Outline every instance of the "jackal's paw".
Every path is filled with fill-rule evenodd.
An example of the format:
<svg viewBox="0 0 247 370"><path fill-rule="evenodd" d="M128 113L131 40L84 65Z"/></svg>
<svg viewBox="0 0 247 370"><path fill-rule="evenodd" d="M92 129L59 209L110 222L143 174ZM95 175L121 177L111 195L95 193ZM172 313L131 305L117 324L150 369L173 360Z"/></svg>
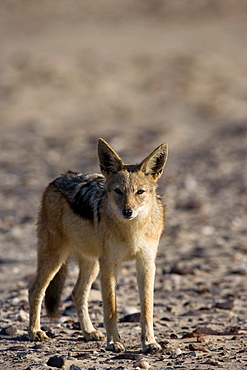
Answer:
<svg viewBox="0 0 247 370"><path fill-rule="evenodd" d="M105 337L100 331L96 330L93 331L88 333L84 333L84 338L85 336L86 341L102 341L106 338Z"/></svg>
<svg viewBox="0 0 247 370"><path fill-rule="evenodd" d="M108 350L116 353L125 352L125 348L123 344L119 342L111 342L107 344L106 350Z"/></svg>
<svg viewBox="0 0 247 370"><path fill-rule="evenodd" d="M161 351L161 346L156 342L152 342L154 343L145 344L143 347L143 351L144 353L148 353L152 354L159 351L160 349Z"/></svg>
<svg viewBox="0 0 247 370"><path fill-rule="evenodd" d="M29 336L31 341L44 341L49 340L49 338L44 331L40 330L36 330L34 331L30 331Z"/></svg>

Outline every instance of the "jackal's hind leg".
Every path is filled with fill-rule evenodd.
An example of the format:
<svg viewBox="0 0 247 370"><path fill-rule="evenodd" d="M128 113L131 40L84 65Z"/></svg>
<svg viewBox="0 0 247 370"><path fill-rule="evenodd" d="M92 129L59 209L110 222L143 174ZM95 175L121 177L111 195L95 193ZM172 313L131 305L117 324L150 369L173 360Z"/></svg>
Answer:
<svg viewBox="0 0 247 370"><path fill-rule="evenodd" d="M62 258L62 255L58 256L51 255L48 251L47 253L38 253L38 261L37 272L35 280L29 290L29 303L30 307L29 330L29 335L31 340L38 341L48 340L48 338L44 332L40 329L40 322L41 306L44 295L47 288L50 282L56 274L60 268L65 259L66 258Z"/></svg>
<svg viewBox="0 0 247 370"><path fill-rule="evenodd" d="M88 299L92 283L93 283L97 276L99 271L99 265L97 260L87 259L83 257L78 257L79 266L80 270L77 282L73 290L72 296L76 307L77 313L81 326L82 331L84 336L87 341L101 341L105 338L103 334L99 331L95 329L90 319L88 311Z"/></svg>

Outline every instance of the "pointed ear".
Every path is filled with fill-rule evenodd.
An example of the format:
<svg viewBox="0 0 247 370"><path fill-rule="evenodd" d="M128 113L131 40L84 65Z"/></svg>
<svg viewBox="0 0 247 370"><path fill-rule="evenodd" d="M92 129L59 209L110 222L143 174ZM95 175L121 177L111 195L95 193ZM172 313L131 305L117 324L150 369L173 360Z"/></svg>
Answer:
<svg viewBox="0 0 247 370"><path fill-rule="evenodd" d="M157 148L142 162L140 166L140 170L144 172L146 176L152 176L155 181L161 176L168 157L168 144L164 143L165 144L162 144Z"/></svg>
<svg viewBox="0 0 247 370"><path fill-rule="evenodd" d="M123 167L123 163L121 159L117 153L114 150L107 142L100 138L98 141L98 154L100 167L102 174L106 177L107 177L112 173L116 173L122 169Z"/></svg>

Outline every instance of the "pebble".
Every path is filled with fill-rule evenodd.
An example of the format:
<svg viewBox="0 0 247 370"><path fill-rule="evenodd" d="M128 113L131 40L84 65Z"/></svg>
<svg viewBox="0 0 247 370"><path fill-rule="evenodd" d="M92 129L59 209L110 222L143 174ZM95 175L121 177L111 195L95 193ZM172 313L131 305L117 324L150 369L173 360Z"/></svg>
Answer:
<svg viewBox="0 0 247 370"><path fill-rule="evenodd" d="M171 274L186 275L190 275L188 274L194 275L195 273L194 269L190 267L186 266L178 267L180 266L175 265L171 268L170 272Z"/></svg>
<svg viewBox="0 0 247 370"><path fill-rule="evenodd" d="M140 320L140 312L137 312L130 315L127 315L119 319L121 320L118 321L123 322L139 322Z"/></svg>
<svg viewBox="0 0 247 370"><path fill-rule="evenodd" d="M192 351L197 351L208 352L208 350L193 343L190 343L189 345L189 349Z"/></svg>
<svg viewBox="0 0 247 370"><path fill-rule="evenodd" d="M123 314L126 315L131 315L139 312L139 309L137 307L133 306L125 306L122 311Z"/></svg>
<svg viewBox="0 0 247 370"><path fill-rule="evenodd" d="M63 316L75 316L77 315L75 306L74 305L70 305L66 307L62 313Z"/></svg>
<svg viewBox="0 0 247 370"><path fill-rule="evenodd" d="M25 311L24 311L22 308L19 312L17 319L22 322L24 321L28 321L29 319L29 313Z"/></svg>
<svg viewBox="0 0 247 370"><path fill-rule="evenodd" d="M74 356L77 360L79 360L90 359L91 357L91 355L89 353L85 352L80 352L80 353Z"/></svg>
<svg viewBox="0 0 247 370"><path fill-rule="evenodd" d="M149 363L148 362L144 360L141 360L136 362L135 361L134 365L137 370L137 368L144 369L149 369L150 367Z"/></svg>
<svg viewBox="0 0 247 370"><path fill-rule="evenodd" d="M64 366L65 362L65 361L64 357L60 356L56 356L58 355L52 357L48 360L47 365L53 367L62 368Z"/></svg>
<svg viewBox="0 0 247 370"><path fill-rule="evenodd" d="M72 324L72 328L75 330L81 330L80 322L73 322Z"/></svg>
<svg viewBox="0 0 247 370"><path fill-rule="evenodd" d="M70 366L70 370L83 370L81 368L73 364Z"/></svg>
<svg viewBox="0 0 247 370"><path fill-rule="evenodd" d="M17 333L17 329L15 327L11 326L4 328L1 330L1 334L4 335L11 336L15 336Z"/></svg>
<svg viewBox="0 0 247 370"><path fill-rule="evenodd" d="M182 353L181 349L179 348L178 348L174 351L174 355L177 356L181 355Z"/></svg>
<svg viewBox="0 0 247 370"><path fill-rule="evenodd" d="M19 297L14 297L12 300L12 305L16 305L19 304L20 300Z"/></svg>
<svg viewBox="0 0 247 370"><path fill-rule="evenodd" d="M180 209L185 211L196 210L200 209L201 208L201 204L199 200L195 197L192 196L186 199L178 200L176 206L177 209Z"/></svg>
<svg viewBox="0 0 247 370"><path fill-rule="evenodd" d="M178 339L178 336L176 334L172 333L170 336L171 339Z"/></svg>
<svg viewBox="0 0 247 370"><path fill-rule="evenodd" d="M219 302L215 304L215 307L219 309L231 310L234 306L234 301L230 300L228 300L224 302Z"/></svg>
<svg viewBox="0 0 247 370"><path fill-rule="evenodd" d="M142 360L142 355L135 353L130 353L126 352L124 353L120 353L120 354L115 356L115 357L112 358L115 360L121 360L125 359L135 361L137 362Z"/></svg>
<svg viewBox="0 0 247 370"><path fill-rule="evenodd" d="M30 352L29 349L26 351L17 352L16 356L17 354L17 357L21 358L25 358L29 353Z"/></svg>
<svg viewBox="0 0 247 370"><path fill-rule="evenodd" d="M205 339L204 338L199 336L198 338L197 336L197 342L201 343L205 342Z"/></svg>
<svg viewBox="0 0 247 370"><path fill-rule="evenodd" d="M214 365L218 365L219 363L219 361L212 359L208 359L205 363L205 364Z"/></svg>

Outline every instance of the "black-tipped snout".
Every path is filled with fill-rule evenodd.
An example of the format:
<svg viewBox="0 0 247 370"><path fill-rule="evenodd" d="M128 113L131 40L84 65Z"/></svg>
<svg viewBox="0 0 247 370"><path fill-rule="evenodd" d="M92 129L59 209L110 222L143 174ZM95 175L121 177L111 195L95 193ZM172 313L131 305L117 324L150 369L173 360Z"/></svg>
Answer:
<svg viewBox="0 0 247 370"><path fill-rule="evenodd" d="M132 218L133 212L131 208L127 207L126 207L122 210L122 214L124 218L128 219Z"/></svg>

